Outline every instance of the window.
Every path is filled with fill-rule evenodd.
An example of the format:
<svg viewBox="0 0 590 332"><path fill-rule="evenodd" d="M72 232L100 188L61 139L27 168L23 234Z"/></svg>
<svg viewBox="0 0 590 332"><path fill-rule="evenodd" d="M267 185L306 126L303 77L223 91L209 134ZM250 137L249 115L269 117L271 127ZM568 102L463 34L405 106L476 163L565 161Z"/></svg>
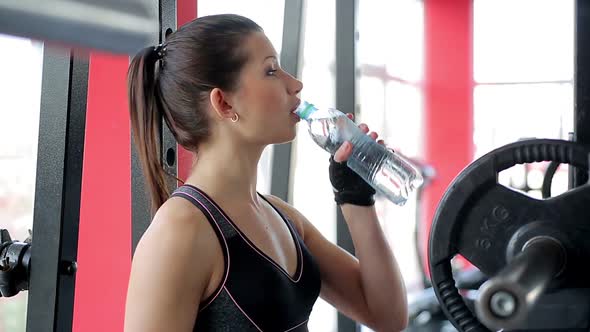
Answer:
<svg viewBox="0 0 590 332"><path fill-rule="evenodd" d="M315 144L307 132L307 126L303 123L298 123L297 138L292 147L292 204L307 217L329 241L336 243L336 208L333 198L332 188L328 176L329 154ZM333 107L335 103L335 0L328 1L305 1L304 13L302 69L301 79L304 86L301 94L301 98L321 107ZM337 328L337 311L329 304L319 297L309 319L309 331L320 331L335 332Z"/></svg>
<svg viewBox="0 0 590 332"><path fill-rule="evenodd" d="M0 35L0 49L10 51L0 53L0 99L2 103L0 110L0 149L0 228L8 229L13 240L24 241L29 235L29 230L32 229L35 186L41 87L42 65L42 44L33 41L4 35ZM0 331L9 331L14 332L25 331L27 298L28 292L24 291L11 298L0 298Z"/></svg>
<svg viewBox="0 0 590 332"><path fill-rule="evenodd" d="M503 145L525 138L554 138L567 140L569 133L573 131L574 7L574 0L474 0L474 128L475 158ZM500 182L525 191L536 197L540 197L539 173L544 173L547 164L538 165L516 166L500 174ZM552 193L567 191L567 168L562 165L554 177Z"/></svg>
<svg viewBox="0 0 590 332"><path fill-rule="evenodd" d="M419 159L422 154L422 103L423 95L421 83L423 75L424 9L422 0L400 0L397 1L380 2L378 6L371 2L359 1L358 26L359 33L358 48L358 64L360 68L359 91L359 110L356 122L368 123L371 131L376 131L387 144L398 152L412 159ZM417 200L414 195L402 208L384 200L378 200L376 204L377 212L384 231L394 252L403 254L396 254L406 285L409 299L423 288L414 234L416 225Z"/></svg>
<svg viewBox="0 0 590 332"><path fill-rule="evenodd" d="M574 8L574 0L474 0L474 75L477 83L488 83L562 81L571 81L573 74Z"/></svg>

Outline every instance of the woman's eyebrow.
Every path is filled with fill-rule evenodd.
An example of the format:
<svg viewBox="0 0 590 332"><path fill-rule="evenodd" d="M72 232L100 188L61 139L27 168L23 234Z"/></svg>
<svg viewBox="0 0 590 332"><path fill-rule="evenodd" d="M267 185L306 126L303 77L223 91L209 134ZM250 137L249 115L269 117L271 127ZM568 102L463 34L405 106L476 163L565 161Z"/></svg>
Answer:
<svg viewBox="0 0 590 332"><path fill-rule="evenodd" d="M263 59L263 62L270 58L272 58L276 60L277 60L277 57L274 55L270 55L266 57Z"/></svg>

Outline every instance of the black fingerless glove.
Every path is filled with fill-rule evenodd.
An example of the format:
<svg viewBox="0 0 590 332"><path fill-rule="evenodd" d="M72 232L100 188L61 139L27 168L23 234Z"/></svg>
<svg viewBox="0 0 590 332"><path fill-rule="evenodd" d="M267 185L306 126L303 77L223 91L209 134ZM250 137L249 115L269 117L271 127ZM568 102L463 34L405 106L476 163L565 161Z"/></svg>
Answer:
<svg viewBox="0 0 590 332"><path fill-rule="evenodd" d="M376 192L374 188L372 187L357 174L349 168L345 162L339 163L334 161L333 156L330 156L329 176L334 192L335 200L338 205L341 205L346 203L355 205L366 206L371 206L375 204L374 196Z"/></svg>

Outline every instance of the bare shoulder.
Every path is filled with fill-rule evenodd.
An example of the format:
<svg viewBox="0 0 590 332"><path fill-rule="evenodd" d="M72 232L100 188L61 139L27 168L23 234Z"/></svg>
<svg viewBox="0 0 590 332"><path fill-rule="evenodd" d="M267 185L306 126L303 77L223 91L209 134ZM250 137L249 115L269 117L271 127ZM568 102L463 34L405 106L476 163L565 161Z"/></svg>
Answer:
<svg viewBox="0 0 590 332"><path fill-rule="evenodd" d="M141 238L134 253L129 281L126 306L125 331L143 331L176 330L187 330L192 329L200 301L211 278L215 265L215 256L210 253L218 246L216 235L203 214L189 202L181 198L172 197L160 208L154 217L152 222Z"/></svg>
<svg viewBox="0 0 590 332"><path fill-rule="evenodd" d="M195 271L183 271L189 275L197 274L205 276L208 281L213 269L215 256L209 254L219 246L217 236L203 213L190 202L183 198L177 197L172 197L163 204L154 217L150 225L142 237L134 255L134 260L141 258L142 253L150 257L159 257L167 260L169 264L179 264L184 269L191 268ZM197 260L200 264L185 264Z"/></svg>
<svg viewBox="0 0 590 332"><path fill-rule="evenodd" d="M186 200L181 198L172 197L158 210L150 225L142 237L138 246L149 246L152 244L161 249L161 244L170 244L186 249L196 249L206 247L215 243L216 237L206 218L203 213ZM198 255L199 251L190 250L190 253Z"/></svg>
<svg viewBox="0 0 590 332"><path fill-rule="evenodd" d="M305 238L305 233L306 225L308 221L305 216L294 207L280 198L273 195L264 195L264 197L270 201L274 205L281 210L281 212L285 214L295 225L299 233L304 240Z"/></svg>
<svg viewBox="0 0 590 332"><path fill-rule="evenodd" d="M218 246L216 234L201 211L184 199L176 197L172 197L158 210L150 225L141 238L134 254L132 268L142 269L148 267L156 267L160 264L165 270L161 274L166 274L171 278L183 278L195 280L208 280L212 272L214 264L213 259L214 255L210 255L211 251ZM187 262L199 262L199 264L187 264ZM177 277L173 274L177 272L181 272Z"/></svg>

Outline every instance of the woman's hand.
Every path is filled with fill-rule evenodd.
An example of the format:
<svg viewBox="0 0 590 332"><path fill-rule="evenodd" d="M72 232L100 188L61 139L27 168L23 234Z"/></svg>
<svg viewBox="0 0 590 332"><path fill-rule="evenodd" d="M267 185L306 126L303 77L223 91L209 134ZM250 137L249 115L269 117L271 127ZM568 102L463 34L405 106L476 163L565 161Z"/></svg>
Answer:
<svg viewBox="0 0 590 332"><path fill-rule="evenodd" d="M329 175L334 191L335 197L335 201L340 205L348 203L349 204L364 206L370 206L374 205L374 199L375 189L372 187L346 165L346 161L352 153L352 144L346 140L342 145L330 159ZM365 124L359 124L361 131L370 136L373 140L377 140L378 134L374 132L369 132L369 127ZM352 120L353 114L346 114ZM378 143L385 144L381 139Z"/></svg>
<svg viewBox="0 0 590 332"><path fill-rule="evenodd" d="M352 145L349 141L345 141L336 152L334 155L334 160L339 163L345 161L349 158L352 153ZM362 123L358 127L366 134L367 134L374 140L376 140L380 144L384 145L384 140L377 140L378 135L376 132L370 132L369 128L366 124ZM351 120L354 120L354 115L348 112L347 115Z"/></svg>

